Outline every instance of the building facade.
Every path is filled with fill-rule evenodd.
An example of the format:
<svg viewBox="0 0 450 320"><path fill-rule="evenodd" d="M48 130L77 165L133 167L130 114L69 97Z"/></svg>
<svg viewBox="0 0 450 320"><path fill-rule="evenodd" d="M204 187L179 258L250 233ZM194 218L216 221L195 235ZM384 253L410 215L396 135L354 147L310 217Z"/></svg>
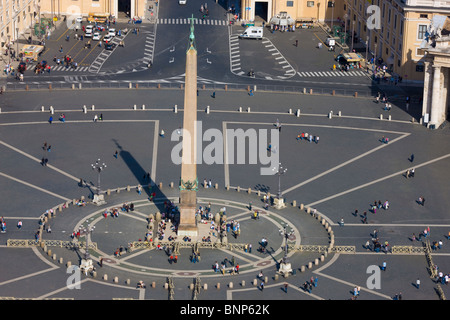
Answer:
<svg viewBox="0 0 450 320"><path fill-rule="evenodd" d="M2 48L6 47L8 43L11 44L18 42L16 40L20 38L28 29L34 25L36 16L37 16L39 10L40 0L0 0L0 42Z"/></svg>
<svg viewBox="0 0 450 320"><path fill-rule="evenodd" d="M443 16L444 19L434 19L435 24L430 25L427 33L427 37L422 46L420 54L424 55L424 61L425 69L422 114L422 123L426 124L428 128L436 129L449 118L449 114L450 92L449 88L450 70L450 18Z"/></svg>
<svg viewBox="0 0 450 320"><path fill-rule="evenodd" d="M91 13L100 14L107 14L116 17L125 17L132 18L144 16L147 4L147 0L45 0L41 0L42 4L41 13L48 16L58 17L76 15L80 14L81 16L86 17Z"/></svg>
<svg viewBox="0 0 450 320"><path fill-rule="evenodd" d="M407 81L424 82L425 63L424 58L420 51L420 44L426 36L426 31L434 16L439 15L450 15L450 0L369 0L346 0L345 11L346 22L350 30L354 31L357 38L362 42L368 45L368 49L376 59L380 58L394 74L399 76ZM372 11L367 12L367 8L372 5L376 5L379 9L380 24L378 28L373 28L367 21L371 22Z"/></svg>
<svg viewBox="0 0 450 320"><path fill-rule="evenodd" d="M334 20L342 16L344 8L344 0L335 0L331 1L327 0L241 0L241 18L246 21L262 20L269 22L272 17L277 15L285 11L294 21L313 21L322 22Z"/></svg>

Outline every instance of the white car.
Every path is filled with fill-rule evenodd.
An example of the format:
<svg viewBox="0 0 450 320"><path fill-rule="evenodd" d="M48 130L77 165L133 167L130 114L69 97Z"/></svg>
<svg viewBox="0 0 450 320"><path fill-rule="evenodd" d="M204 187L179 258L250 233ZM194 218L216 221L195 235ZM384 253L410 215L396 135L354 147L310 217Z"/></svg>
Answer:
<svg viewBox="0 0 450 320"><path fill-rule="evenodd" d="M99 41L101 38L101 36L99 32L95 32L94 34L93 32L92 40Z"/></svg>
<svg viewBox="0 0 450 320"><path fill-rule="evenodd" d="M104 36L103 40L104 42L108 42L109 44L113 39L115 37L109 34L108 34Z"/></svg>
<svg viewBox="0 0 450 320"><path fill-rule="evenodd" d="M188 0L180 0L178 1L180 5L185 5L187 1Z"/></svg>
<svg viewBox="0 0 450 320"><path fill-rule="evenodd" d="M110 28L109 30L108 28L108 33L107 34L112 36L113 38L116 34L116 30L114 28Z"/></svg>
<svg viewBox="0 0 450 320"><path fill-rule="evenodd" d="M82 22L83 18L81 17L77 17L76 19L76 23L82 24Z"/></svg>
<svg viewBox="0 0 450 320"><path fill-rule="evenodd" d="M85 33L85 37L92 37L93 33L93 25L88 25L87 27L86 25Z"/></svg>

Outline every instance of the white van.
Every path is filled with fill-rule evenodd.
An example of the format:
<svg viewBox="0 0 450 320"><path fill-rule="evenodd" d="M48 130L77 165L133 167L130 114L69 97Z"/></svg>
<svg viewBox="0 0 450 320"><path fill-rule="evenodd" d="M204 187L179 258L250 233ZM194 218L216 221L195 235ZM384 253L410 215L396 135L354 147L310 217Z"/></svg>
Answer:
<svg viewBox="0 0 450 320"><path fill-rule="evenodd" d="M246 28L244 32L240 35L239 34L239 38L249 38L262 39L263 35L263 27L259 27L251 26L247 28Z"/></svg>

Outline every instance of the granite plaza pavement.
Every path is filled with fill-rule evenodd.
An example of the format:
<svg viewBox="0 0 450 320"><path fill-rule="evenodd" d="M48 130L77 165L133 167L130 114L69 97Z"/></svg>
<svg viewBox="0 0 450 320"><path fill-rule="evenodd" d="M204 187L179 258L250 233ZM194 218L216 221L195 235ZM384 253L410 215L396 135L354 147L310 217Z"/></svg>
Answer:
<svg viewBox="0 0 450 320"><path fill-rule="evenodd" d="M1 160L0 183L6 232L0 234L0 296L4 299L44 299L109 300L113 299L176 300L350 300L355 286L361 286L360 300L389 300L401 292L404 300L439 300L448 295L448 285L439 285L430 277L429 262L424 252L414 254L374 252L363 247L377 228L380 242L388 241L391 247L423 248L422 242L410 240L413 233L418 236L425 228L430 227L429 242L443 240L442 248L431 252L433 263L445 274L450 272L448 234L450 228L447 210L450 204L447 195L450 149L448 127L432 131L412 120L419 112L420 104L412 104L408 113L401 99L394 103L391 112L384 111L382 106L367 98L258 92L251 96L245 91L216 91L216 99L211 98L212 92L200 90L198 100L198 120L202 121L203 129L271 129L278 118L282 126L278 151L281 163L289 170L281 178L281 185L287 208L262 210L262 196L268 191L275 196L278 190L278 176L260 176L261 165L198 164L198 182L211 179L219 188L200 188L198 194L199 205L210 204L214 213L226 206L227 218L240 221L241 234L236 238L229 232L229 243L252 244L252 253L239 249L200 249L201 261L194 264L189 259L192 250L181 248L178 263L171 263L163 250L137 249L119 256L113 255L117 248L145 238L148 216L160 211L165 200L177 202L180 167L171 162L170 154L176 143L169 138L182 124L182 107L174 111L174 105L182 106L183 90L123 89L118 90L68 90L8 92L2 95L0 135ZM91 237L97 248L91 251L97 275L81 275L79 289L68 289L67 262L77 266L84 252L49 244L50 255L40 247L32 245L40 217L52 207L55 213L46 224L53 232L43 232L42 240L71 241L71 234L82 225L96 225ZM276 276L277 264L283 256L280 228L287 222L294 233L290 240L291 246L330 246L330 233L306 208L317 211L332 230L335 248L351 248L347 251L331 251L320 261L322 253L289 250L289 259L296 272L288 277ZM103 207L89 203L97 184L97 176L90 166L99 158L108 166L101 172L101 190L111 190ZM388 269L381 272L381 289L367 289L368 266L381 266L385 260ZM212 268L213 263L234 257L241 270L235 275L215 273ZM126 202L135 204L135 211L120 213L118 218L102 217L103 210L121 206ZM156 199L151 203L146 187L140 196L135 187L149 182L143 178L148 172L155 185ZM319 143L296 140L301 131L321 137ZM370 212L370 203L389 200L390 208ZM318 285L309 294L301 286L312 277L318 277ZM268 278L264 290L252 284L260 271ZM8 245L10 239L29 239L31 245L22 248ZM251 219L250 203L262 211L260 220ZM268 252L262 253L257 250L263 236L269 240ZM72 201L83 198L88 202L86 206L73 205ZM404 172L415 167L415 178L406 178ZM53 123L48 122L50 105L54 108ZM146 289L136 289L139 279L146 283ZM362 223L361 215L366 210L368 217L367 225ZM165 287L169 278L174 282L173 291ZM51 152L43 152L43 142L51 145ZM427 200L423 207L416 202L421 195ZM190 287L201 280L201 287L197 292ZM93 122L95 114L104 116L102 121ZM201 231L209 235L209 225L204 224ZM391 138L388 144L379 141L383 136ZM65 114L66 122L57 121L61 113ZM41 164L42 157L48 157L47 167ZM60 211L58 206L65 203L70 205ZM418 278L422 281L419 290L415 285ZM20 219L23 223L22 229L15 226ZM284 283L289 283L288 292L284 291ZM102 268L98 263L101 256L104 260ZM308 266L318 258L320 263ZM80 178L87 183L80 186Z"/></svg>

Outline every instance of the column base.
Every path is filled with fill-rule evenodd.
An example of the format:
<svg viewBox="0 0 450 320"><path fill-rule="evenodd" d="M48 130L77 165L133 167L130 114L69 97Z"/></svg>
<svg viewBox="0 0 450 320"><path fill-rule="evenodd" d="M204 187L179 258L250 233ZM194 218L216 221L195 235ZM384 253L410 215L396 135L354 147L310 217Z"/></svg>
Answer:
<svg viewBox="0 0 450 320"><path fill-rule="evenodd" d="M197 226L195 225L181 225L183 226L179 226L177 231L177 235L180 236L196 237L199 235Z"/></svg>
<svg viewBox="0 0 450 320"><path fill-rule="evenodd" d="M284 200L283 198L277 199L279 198L275 198L274 201L274 207L279 210L280 209L286 208L286 203L285 205Z"/></svg>
<svg viewBox="0 0 450 320"><path fill-rule="evenodd" d="M106 204L106 201L104 199L104 195L102 194L99 195L95 194L93 199L92 203L98 206Z"/></svg>

